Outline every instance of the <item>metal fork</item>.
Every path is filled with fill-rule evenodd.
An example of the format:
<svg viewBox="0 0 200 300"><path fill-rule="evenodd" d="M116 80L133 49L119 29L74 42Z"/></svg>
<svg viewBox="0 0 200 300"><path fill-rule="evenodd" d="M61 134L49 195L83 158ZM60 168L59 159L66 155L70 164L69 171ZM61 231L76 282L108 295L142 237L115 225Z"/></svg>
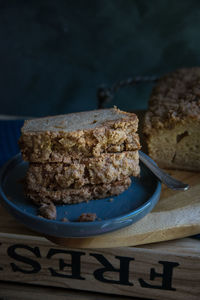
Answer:
<svg viewBox="0 0 200 300"><path fill-rule="evenodd" d="M146 154L141 151L139 151L139 157L140 159L148 169L150 169L153 174L163 183L169 187L170 189L177 190L183 190L185 191L189 189L189 185L182 182L172 177L168 174L159 168L152 159L149 158Z"/></svg>

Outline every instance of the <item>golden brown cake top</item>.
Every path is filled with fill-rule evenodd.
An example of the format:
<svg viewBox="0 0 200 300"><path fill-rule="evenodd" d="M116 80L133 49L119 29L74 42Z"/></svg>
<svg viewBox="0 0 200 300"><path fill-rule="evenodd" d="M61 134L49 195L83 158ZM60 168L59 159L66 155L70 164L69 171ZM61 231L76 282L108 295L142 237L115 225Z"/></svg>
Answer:
<svg viewBox="0 0 200 300"><path fill-rule="evenodd" d="M147 132L153 128L171 127L178 122L188 120L188 118L200 120L200 67L193 67L195 68L182 69L172 72L160 78L157 84L153 89L150 99L148 112L145 119L145 131Z"/></svg>

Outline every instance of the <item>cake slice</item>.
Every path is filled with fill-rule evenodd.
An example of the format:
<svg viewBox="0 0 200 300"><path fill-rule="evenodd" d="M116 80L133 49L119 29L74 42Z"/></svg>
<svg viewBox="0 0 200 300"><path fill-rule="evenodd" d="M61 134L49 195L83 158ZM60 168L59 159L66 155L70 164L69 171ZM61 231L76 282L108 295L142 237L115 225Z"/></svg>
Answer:
<svg viewBox="0 0 200 300"><path fill-rule="evenodd" d="M126 177L133 176L138 176L140 172L138 151L127 151L129 152L115 153L105 153L98 157L87 158L83 158L79 161L75 161L71 164L61 163L30 163L26 178L27 187L33 190L40 189L44 187L53 190L71 188L80 188L85 185L90 184L94 185L97 184L107 184L113 181L121 180Z"/></svg>
<svg viewBox="0 0 200 300"><path fill-rule="evenodd" d="M151 158L157 162L160 167L165 168L200 171L200 67L195 68L185 69L181 69L166 75L159 80L152 92L151 98L150 98L148 111L145 116L144 127L144 133L146 137L148 151Z"/></svg>
<svg viewBox="0 0 200 300"><path fill-rule="evenodd" d="M90 185L90 184L80 187L82 188L75 188L59 189L55 190L46 188L48 187L39 188L35 187L35 190L27 188L26 192L26 196L33 200L34 204L41 205L45 203L49 203L49 200L55 204L69 204L78 203L86 201L86 202L92 199L99 199L117 195L125 191L129 187L131 183L131 179L128 177L120 181L117 181L106 184Z"/></svg>
<svg viewBox="0 0 200 300"><path fill-rule="evenodd" d="M83 157L96 157L104 153L115 153L125 151L131 151L138 150L140 146L139 138L136 132L138 127L138 117L133 113L124 112L116 108L112 108L110 109L106 109L82 112L34 119L25 121L23 128L22 126L21 136L19 140L19 145L22 153L23 159L27 161L43 163L48 162L64 162L70 164L75 159L79 159Z"/></svg>

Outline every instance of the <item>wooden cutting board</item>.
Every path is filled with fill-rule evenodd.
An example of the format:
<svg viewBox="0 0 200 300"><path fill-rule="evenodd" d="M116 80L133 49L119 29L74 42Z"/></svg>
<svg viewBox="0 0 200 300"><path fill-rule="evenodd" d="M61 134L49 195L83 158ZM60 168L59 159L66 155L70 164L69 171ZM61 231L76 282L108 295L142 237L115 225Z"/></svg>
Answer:
<svg viewBox="0 0 200 300"><path fill-rule="evenodd" d="M200 233L200 173L193 172L171 171L169 173L176 178L190 184L191 188L187 192L169 190L167 187L163 186L160 200L152 212L136 223L120 230L110 233L95 237L85 238L64 238L46 237L55 243L69 247L78 248L101 248L125 246L132 246L176 239L189 236ZM5 236L11 234L33 236L37 237L41 235L28 229L23 225L12 218L4 208L0 205L0 234Z"/></svg>

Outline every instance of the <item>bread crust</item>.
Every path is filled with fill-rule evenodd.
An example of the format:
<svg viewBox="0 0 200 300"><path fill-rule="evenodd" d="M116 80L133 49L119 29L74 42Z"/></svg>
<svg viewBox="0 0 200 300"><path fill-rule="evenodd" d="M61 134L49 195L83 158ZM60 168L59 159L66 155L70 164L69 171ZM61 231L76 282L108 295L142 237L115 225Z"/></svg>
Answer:
<svg viewBox="0 0 200 300"><path fill-rule="evenodd" d="M149 106L148 111L145 116L144 129L144 133L147 135L151 134L162 128L171 129L175 127L177 123L182 124L187 124L188 120L193 120L200 123L200 68L198 67L188 69L180 69L174 72L168 74L160 78L157 84L153 89L149 102Z"/></svg>

